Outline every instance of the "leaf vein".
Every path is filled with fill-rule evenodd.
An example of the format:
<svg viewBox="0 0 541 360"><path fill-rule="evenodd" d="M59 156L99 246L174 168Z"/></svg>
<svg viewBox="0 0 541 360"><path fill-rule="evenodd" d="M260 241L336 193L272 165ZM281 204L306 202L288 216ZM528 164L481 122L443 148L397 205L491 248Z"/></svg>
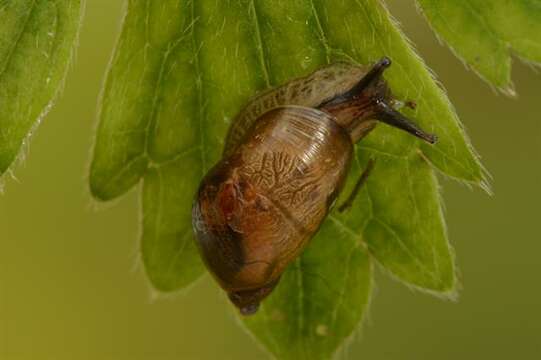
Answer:
<svg viewBox="0 0 541 360"><path fill-rule="evenodd" d="M331 59L331 48L328 41L326 33L323 27L323 25L320 19L319 11L316 6L314 2L314 0L309 0L312 11L314 17L320 40L325 50L326 63L330 63Z"/></svg>
<svg viewBox="0 0 541 360"><path fill-rule="evenodd" d="M377 222L387 230L396 240L398 244L404 251L406 255L410 257L419 268L423 272L435 281L438 282L438 280L433 271L432 271L413 253L409 247L401 238L391 226L376 216L371 220Z"/></svg>
<svg viewBox="0 0 541 360"><path fill-rule="evenodd" d="M260 64L263 74L265 81L266 86L270 88L271 82L269 72L268 65L266 61L266 57L265 50L261 33L260 24L258 13L256 6L256 0L251 0L250 5L250 10L252 13L255 32L256 47L258 51L258 55Z"/></svg>

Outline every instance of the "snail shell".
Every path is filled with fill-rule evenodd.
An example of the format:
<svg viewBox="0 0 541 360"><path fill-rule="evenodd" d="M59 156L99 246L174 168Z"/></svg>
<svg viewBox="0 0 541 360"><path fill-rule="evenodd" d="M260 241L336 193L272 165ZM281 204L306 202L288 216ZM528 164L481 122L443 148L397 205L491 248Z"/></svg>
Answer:
<svg viewBox="0 0 541 360"><path fill-rule="evenodd" d="M193 206L193 225L199 250L207 267L235 305L246 315L256 312L261 301L272 292L288 264L298 257L319 228L337 198L348 172L354 145L375 127L378 120L399 128L431 143L435 142L435 136L426 133L393 108L394 101L386 84L381 75L390 64L390 59L384 58L370 69L347 63L336 63L323 68L304 78L293 80L278 88L263 93L250 102L239 114L230 127L222 160L212 168L202 181Z"/></svg>
<svg viewBox="0 0 541 360"><path fill-rule="evenodd" d="M310 239L318 230L345 179L351 158L353 146L349 134L334 121L332 116L319 110L305 107L285 106L268 111L258 119L250 133L232 154L216 165L203 180L194 209L194 226L203 258L222 287L227 290L232 301L246 314L255 311L260 300L274 288L286 266L301 253Z"/></svg>

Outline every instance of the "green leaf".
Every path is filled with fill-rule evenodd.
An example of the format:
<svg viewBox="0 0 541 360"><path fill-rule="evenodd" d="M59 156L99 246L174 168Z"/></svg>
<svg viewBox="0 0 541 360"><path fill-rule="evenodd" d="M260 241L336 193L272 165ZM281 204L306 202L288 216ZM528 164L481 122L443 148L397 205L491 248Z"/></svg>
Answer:
<svg viewBox="0 0 541 360"><path fill-rule="evenodd" d="M31 0L22 0L12 1L0 0L0 73L0 176L6 171L17 157L27 138L38 123L47 113L61 87L74 52L74 46L77 40L82 9L81 0L53 0L49 1Z"/></svg>
<svg viewBox="0 0 541 360"><path fill-rule="evenodd" d="M200 276L202 272L202 266L193 237L191 226L191 208L186 204L191 204L197 185L189 175L188 170L200 168L200 155L197 150L182 154L175 160L150 169L144 178L143 197L142 203L143 209L142 257L151 282L156 289L163 292L173 291L187 286Z"/></svg>
<svg viewBox="0 0 541 360"><path fill-rule="evenodd" d="M415 286L449 297L454 297L455 277L453 259L451 255L438 195L437 181L431 168L416 150L402 156L378 154L378 162L372 176L368 181L363 201L369 204L370 213L364 217L363 235L369 249L385 268L401 279ZM366 149L366 156L377 157L370 149ZM388 179L384 183L376 179ZM361 145L360 152L364 150Z"/></svg>
<svg viewBox="0 0 541 360"><path fill-rule="evenodd" d="M459 57L484 79L494 86L509 94L515 94L511 80L511 54L513 53L525 61L541 64L541 2L533 0L494 1L472 0L467 1L455 0L445 1L425 0L416 0L434 30L439 36L455 53Z"/></svg>
<svg viewBox="0 0 541 360"><path fill-rule="evenodd" d="M157 290L172 291L185 287L203 272L192 241L190 214L193 196L202 176L220 158L228 126L239 111L257 92L309 73L329 62L345 59L367 64L387 55L394 61L385 78L398 99L416 101L417 110L403 110L423 127L439 135L441 141L435 146L422 144L410 136L382 124L357 146L355 160L340 201L348 195L370 157L376 159L375 170L350 210L343 213L333 211L301 258L289 267L276 290L263 304L260 313L244 320L249 330L275 355L281 358L328 359L360 323L368 303L372 287L372 264L374 259L395 277L418 288L444 296L453 296L456 284L453 256L448 243L434 169L463 181L478 185L484 185L484 172L470 145L446 96L379 1L281 0L197 0L156 1L129 1L122 31L105 84L90 179L91 192L100 200L115 199L143 179L142 256L149 279Z"/></svg>

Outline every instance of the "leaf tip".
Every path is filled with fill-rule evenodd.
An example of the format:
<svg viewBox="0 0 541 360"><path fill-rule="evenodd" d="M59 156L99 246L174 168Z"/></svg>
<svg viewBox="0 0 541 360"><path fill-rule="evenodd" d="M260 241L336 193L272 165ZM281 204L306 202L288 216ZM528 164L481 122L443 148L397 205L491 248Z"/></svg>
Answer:
<svg viewBox="0 0 541 360"><path fill-rule="evenodd" d="M431 295L439 299L448 301L457 302L459 298L461 287L460 283L455 275L454 275L448 279L442 279L442 281L434 286L427 287L426 285L421 286L416 284L406 283L406 285L414 290Z"/></svg>
<svg viewBox="0 0 541 360"><path fill-rule="evenodd" d="M172 279L167 277L157 275L158 272L150 270L148 266L144 265L142 270L147 281L147 284L150 294L152 300L164 299L187 293L203 276L197 275L183 281L172 281Z"/></svg>
<svg viewBox="0 0 541 360"><path fill-rule="evenodd" d="M89 191L92 198L92 199L96 200L100 202L106 202L114 199L116 197L111 193L106 191L105 187L100 184L99 182L90 180L89 183Z"/></svg>
<svg viewBox="0 0 541 360"><path fill-rule="evenodd" d="M482 190L488 195L491 196L494 194L492 186L492 182L493 178L491 174L488 170L482 163L479 154L475 153L477 164L478 170L474 179L471 183Z"/></svg>
<svg viewBox="0 0 541 360"><path fill-rule="evenodd" d="M110 201L122 195L127 192L140 182L141 179L149 169L149 163L146 157L142 156L138 156L131 160L126 162L111 165L97 160L95 156L90 166L89 177L89 190L92 197L99 201L105 202Z"/></svg>
<svg viewBox="0 0 541 360"><path fill-rule="evenodd" d="M492 196L494 195L494 191L493 190L492 185L488 179L487 178L483 178L478 182L477 186L481 188L487 195Z"/></svg>
<svg viewBox="0 0 541 360"><path fill-rule="evenodd" d="M499 87L499 90L505 95L511 98L517 98L517 92L516 92L514 84L511 82L509 82L509 83L502 87Z"/></svg>

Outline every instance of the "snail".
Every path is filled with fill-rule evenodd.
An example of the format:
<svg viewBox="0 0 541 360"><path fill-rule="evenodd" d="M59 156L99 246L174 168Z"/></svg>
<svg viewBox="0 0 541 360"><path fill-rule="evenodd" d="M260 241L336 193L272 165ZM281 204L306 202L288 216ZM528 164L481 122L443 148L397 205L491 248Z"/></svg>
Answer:
<svg viewBox="0 0 541 360"><path fill-rule="evenodd" d="M382 75L392 62L385 56L367 71L365 67L343 62L328 65L303 78L297 79L257 96L240 112L231 125L222 159L203 178L195 198L192 214L196 242L204 263L242 315L255 314L262 300L273 291L286 267L299 256L317 231L335 202L347 175L355 144L371 131L379 121L403 130L432 144L437 140L435 136L425 132L394 108L396 104ZM347 208L368 174L373 164L369 164L342 209Z"/></svg>

